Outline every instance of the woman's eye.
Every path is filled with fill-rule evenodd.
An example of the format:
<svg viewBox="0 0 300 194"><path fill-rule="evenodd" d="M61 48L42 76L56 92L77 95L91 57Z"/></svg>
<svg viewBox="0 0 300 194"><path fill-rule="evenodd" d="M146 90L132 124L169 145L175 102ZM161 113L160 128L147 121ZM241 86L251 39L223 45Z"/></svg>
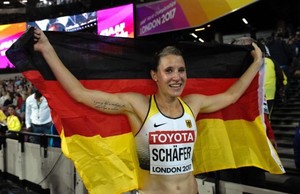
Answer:
<svg viewBox="0 0 300 194"><path fill-rule="evenodd" d="M185 68L181 68L180 67L179 72L185 72Z"/></svg>
<svg viewBox="0 0 300 194"><path fill-rule="evenodd" d="M174 70L168 68L169 69L164 70L168 73L170 73Z"/></svg>

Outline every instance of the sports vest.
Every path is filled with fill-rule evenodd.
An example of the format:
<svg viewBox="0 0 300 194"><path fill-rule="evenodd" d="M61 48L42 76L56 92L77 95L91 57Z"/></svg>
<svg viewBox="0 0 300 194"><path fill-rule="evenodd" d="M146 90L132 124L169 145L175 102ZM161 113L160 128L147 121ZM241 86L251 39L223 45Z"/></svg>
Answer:
<svg viewBox="0 0 300 194"><path fill-rule="evenodd" d="M149 111L142 127L135 137L140 166L142 169L149 170L151 174L168 175L181 174L193 171L192 161L194 144L196 140L196 126L195 119L191 110L179 97L178 99L183 109L183 114L177 118L171 118L162 114L158 108L153 94L150 99Z"/></svg>

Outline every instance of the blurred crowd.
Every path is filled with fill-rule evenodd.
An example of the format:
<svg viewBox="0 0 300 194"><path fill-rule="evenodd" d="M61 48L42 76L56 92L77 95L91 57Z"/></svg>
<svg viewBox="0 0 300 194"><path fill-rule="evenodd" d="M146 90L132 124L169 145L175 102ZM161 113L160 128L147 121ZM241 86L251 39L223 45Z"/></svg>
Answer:
<svg viewBox="0 0 300 194"><path fill-rule="evenodd" d="M15 108L15 113L20 120L23 128L25 121L25 104L27 97L33 93L35 89L33 85L26 79L21 75L17 76L4 80L0 80L0 108L7 117L9 115L8 110L8 106L12 104Z"/></svg>
<svg viewBox="0 0 300 194"><path fill-rule="evenodd" d="M35 134L26 135L25 141L33 143L42 145L41 137L40 134L45 134L58 135L57 131L52 121L50 110L48 103L45 97L26 79L20 74L18 74L13 77L6 79L0 80L0 135L3 137L4 136L11 138L18 139L18 132L22 131L25 132L30 132ZM60 140L57 136L57 138L48 138L48 146L60 147Z"/></svg>

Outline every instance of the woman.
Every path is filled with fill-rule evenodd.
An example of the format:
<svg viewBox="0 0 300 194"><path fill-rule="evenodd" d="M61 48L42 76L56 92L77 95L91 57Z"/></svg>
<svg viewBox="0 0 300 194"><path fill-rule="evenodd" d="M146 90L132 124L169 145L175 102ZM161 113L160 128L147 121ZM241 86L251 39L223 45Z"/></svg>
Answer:
<svg viewBox="0 0 300 194"><path fill-rule="evenodd" d="M250 84L263 63L260 49L254 44L252 54L254 60L252 64L236 83L231 86L226 92L220 94L209 96L194 94L180 98L186 84L187 78L185 63L180 51L174 47L169 46L163 49L156 57L156 63L150 72L152 79L157 83L157 93L151 96L147 96L137 93L124 93L112 94L100 91L91 90L84 88L78 80L67 70L58 57L55 51L45 35L41 30L35 29L34 35L36 42L34 46L35 50L41 52L57 79L71 97L78 102L102 112L110 114L122 114L126 115L130 123L132 131L136 138L138 154L140 158L140 164L144 171L144 180L139 191L140 194L173 194L178 193L193 194L197 194L197 184L192 172L192 154L196 135L195 116L199 113L205 113L217 111L237 101ZM168 142L164 142L160 136L168 137ZM171 153L176 153L176 156L170 156ZM182 141L176 142L179 137Z"/></svg>

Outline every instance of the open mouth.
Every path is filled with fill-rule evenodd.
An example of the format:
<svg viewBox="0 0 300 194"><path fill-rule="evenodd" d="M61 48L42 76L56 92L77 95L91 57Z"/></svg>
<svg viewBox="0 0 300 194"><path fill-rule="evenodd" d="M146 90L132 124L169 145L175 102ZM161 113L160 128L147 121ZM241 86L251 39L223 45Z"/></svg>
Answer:
<svg viewBox="0 0 300 194"><path fill-rule="evenodd" d="M177 83L175 84L170 84L169 86L172 88L180 88L182 85L182 83Z"/></svg>

